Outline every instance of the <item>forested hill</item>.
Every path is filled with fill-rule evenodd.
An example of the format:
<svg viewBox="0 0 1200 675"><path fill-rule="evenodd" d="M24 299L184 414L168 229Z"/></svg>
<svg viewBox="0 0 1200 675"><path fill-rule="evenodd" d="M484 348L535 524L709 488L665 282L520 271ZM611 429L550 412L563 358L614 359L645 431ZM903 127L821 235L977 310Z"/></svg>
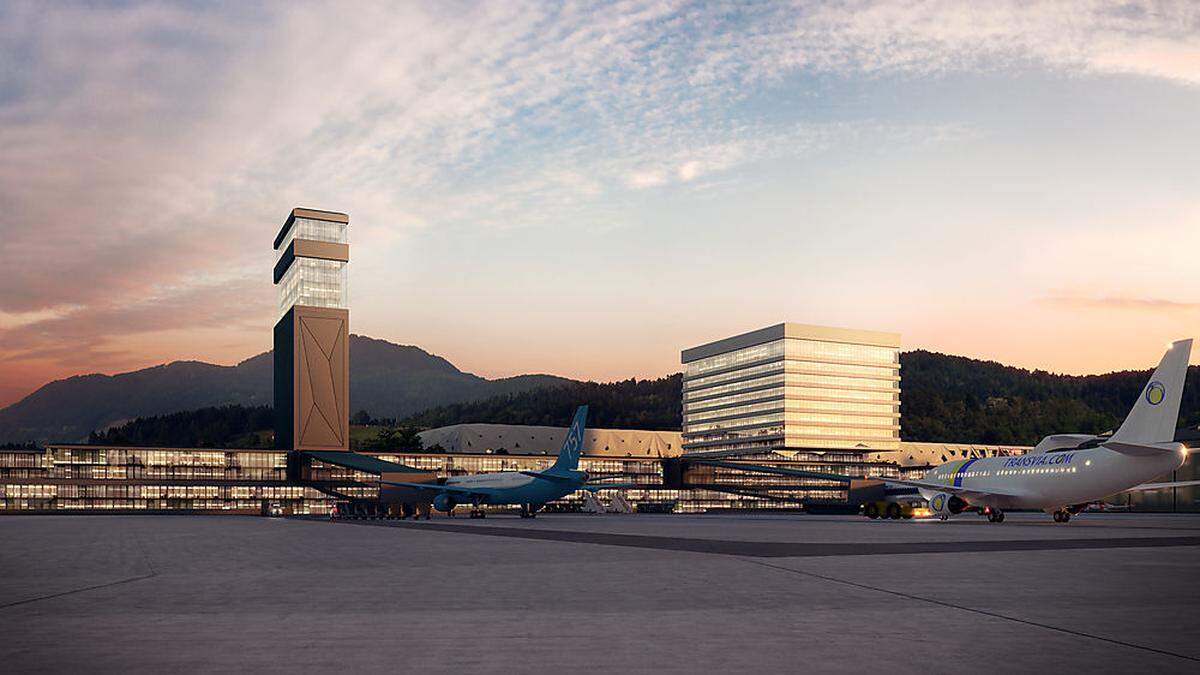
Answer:
<svg viewBox="0 0 1200 675"><path fill-rule="evenodd" d="M1015 368L996 363L923 351L902 353L902 438L909 440L1033 445L1047 434L1061 432L1097 433L1116 428L1144 386L1150 371L1129 371L1090 376L1067 376ZM677 374L655 380L631 380L609 383L570 383L431 408L402 420L399 425L429 428L470 422L566 426L576 405L588 403L590 428L679 429L681 424L681 376ZM142 419L115 428L94 441L127 444L203 446L265 442L265 434L256 439L246 435L269 427L269 408L230 406ZM1200 424L1200 367L1190 368L1181 409L1181 424L1192 427ZM367 409L356 415L381 416L380 411Z"/></svg>
<svg viewBox="0 0 1200 675"><path fill-rule="evenodd" d="M253 407L272 403L272 354L268 351L231 367L192 361L181 361L116 375L86 374L52 382L0 412L0 441L43 441L71 442L87 437L89 432L118 425L128 420L229 405ZM565 378L535 374L492 380L461 371L447 360L411 345L400 345L359 335L349 336L351 410L366 409L378 417L403 417L443 404L473 400L568 382Z"/></svg>
<svg viewBox="0 0 1200 675"><path fill-rule="evenodd" d="M589 405L588 427L594 428L640 429L645 430L678 430L681 425L681 374L677 374L654 380L628 380L609 383L575 382L470 402L436 407L408 418L402 424L430 428L469 422L531 425L568 426L576 406L585 403Z"/></svg>
<svg viewBox="0 0 1200 675"><path fill-rule="evenodd" d="M1098 433L1117 428L1146 383L1151 371L1121 371L1101 375L1071 376L1011 367L996 363L920 350L901 354L902 436L905 440L948 441L1033 445L1045 435L1060 432ZM1200 367L1192 366L1188 371L1180 414L1180 425L1193 427L1200 423Z"/></svg>
<svg viewBox="0 0 1200 675"><path fill-rule="evenodd" d="M902 397L901 434L904 440L1033 445L1047 434L1063 432L1099 433L1117 427L1146 382L1150 371L1128 371L1088 376L1071 376L1021 369L997 363L919 350L901 354ZM575 405L586 402L591 406L589 425L596 428L679 429L681 425L681 376L677 374L662 379L609 383L576 383L465 403L436 407L407 419L406 423L426 428L472 422L567 426ZM1181 422L1191 427L1200 424L1200 367L1190 367L1181 410Z"/></svg>

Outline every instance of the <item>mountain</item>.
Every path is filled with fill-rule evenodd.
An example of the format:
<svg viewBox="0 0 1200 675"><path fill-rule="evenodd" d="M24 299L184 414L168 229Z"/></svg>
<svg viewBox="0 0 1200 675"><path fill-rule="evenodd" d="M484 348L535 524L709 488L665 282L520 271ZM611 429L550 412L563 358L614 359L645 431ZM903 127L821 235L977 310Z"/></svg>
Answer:
<svg viewBox="0 0 1200 675"><path fill-rule="evenodd" d="M489 397L480 401L439 406L400 421L375 419L356 422L361 416L358 412L351 419L351 450L382 433L440 426L469 421L538 425L565 425L580 402L589 403L589 426L601 428L678 429L681 376L677 374L656 380L631 380L609 383L565 381L529 390ZM261 447L269 444L273 415L270 406L224 405L162 415L141 417L94 435L90 442L102 445L187 447Z"/></svg>
<svg viewBox="0 0 1200 675"><path fill-rule="evenodd" d="M1122 371L1102 375L1074 376L1027 370L992 362L919 350L901 354L902 394L901 438L905 440L1033 445L1046 435L1059 432L1099 433L1117 428L1145 384L1151 371ZM681 425L681 376L677 374L660 380L607 383L577 383L437 407L412 416L403 423L426 428L469 422L566 426L577 401L592 405L590 424L602 428L679 429ZM1181 406L1180 423L1191 428L1200 424L1200 367L1189 368Z"/></svg>
<svg viewBox="0 0 1200 675"><path fill-rule="evenodd" d="M399 419L409 425L431 427L470 422L551 425L566 425L576 404L586 402L592 407L589 424L597 428L678 429L681 424L681 376L607 383L579 382L543 374L491 380L462 372L446 360L414 347L353 335L350 342L351 411L367 410L373 417ZM1098 433L1116 428L1144 386L1150 371L1126 371L1086 376L1069 376L1012 367L992 362L919 350L901 354L902 392L902 438L909 440L1033 445L1045 434L1060 432ZM0 441L83 440L93 431L130 419L235 404L251 408L271 404L271 355L268 351L232 367L184 361L113 376L86 375L53 382L0 412ZM170 436L172 424L196 425L200 429L241 429L262 411L207 411L201 421L189 415L157 421L152 433ZM1200 423L1200 367L1189 368L1181 409L1181 423L1193 427Z"/></svg>
<svg viewBox="0 0 1200 675"><path fill-rule="evenodd" d="M1074 376L1011 367L992 362L919 350L901 354L902 398L902 437L906 440L950 441L1005 444L1034 444L1047 434L1062 432L1100 433L1117 428L1145 386L1152 370L1121 371L1098 375ZM1200 367L1191 366L1187 372L1180 410L1180 426L1193 427L1200 423Z"/></svg>
<svg viewBox="0 0 1200 675"><path fill-rule="evenodd" d="M272 404L272 352L262 353L231 367L192 361L181 361L116 375L82 375L51 382L20 401L0 410L0 441L20 442L29 440L64 442L85 440L91 431L136 418L225 405L259 406ZM367 409L373 416L401 418L438 405L481 399L545 386L566 384L574 381L550 375L528 375L492 380L461 371L448 361L414 346L401 345L357 335L350 335L350 410Z"/></svg>

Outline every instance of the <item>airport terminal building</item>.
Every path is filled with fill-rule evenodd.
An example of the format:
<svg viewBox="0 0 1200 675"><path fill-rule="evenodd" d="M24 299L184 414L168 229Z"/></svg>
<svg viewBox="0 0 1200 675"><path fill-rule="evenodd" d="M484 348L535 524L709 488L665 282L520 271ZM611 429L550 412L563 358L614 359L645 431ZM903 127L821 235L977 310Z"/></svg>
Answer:
<svg viewBox="0 0 1200 675"><path fill-rule="evenodd" d="M343 213L297 208L290 213L274 241L279 306L274 333L275 448L154 448L50 443L46 448L0 450L0 513L128 512L157 513L325 514L344 504L375 511L394 505L394 493L382 481L430 482L473 473L542 470L554 460L566 432L563 428L488 424L461 424L422 432L425 453L350 451L347 263L349 217ZM620 494L640 511L690 512L737 509L848 509L849 477L918 477L931 466L951 460L1022 454L1028 447L901 441L900 338L899 334L783 323L682 350L682 429L678 431L587 429L579 467L596 480L623 483ZM1136 496L1137 504L1160 510L1200 510L1196 488ZM579 509L586 497L578 493L547 505L547 509ZM1172 480L1196 478L1196 455ZM600 490L600 499L612 499L615 490Z"/></svg>
<svg viewBox="0 0 1200 675"><path fill-rule="evenodd" d="M289 451L266 449L187 448L138 448L54 443L42 449L0 450L0 513L111 512L165 513L172 512L263 514L275 511L296 514L328 514L339 501L380 499L380 474L370 464L357 468L314 460L302 482L289 477ZM689 513L734 509L798 509L807 504L845 501L845 487L827 481L756 474L712 464L688 463L675 444L658 443L678 432L595 430L588 432L579 466L594 478L636 484L619 492L641 510ZM478 472L544 469L552 462L566 429L501 425L460 425L423 432L427 437L444 439L453 434L464 443L439 453L345 453L350 456L406 467L427 477L464 475ZM859 471L894 476L905 471L889 457L850 453L847 461L836 460L847 453L828 453L819 461L758 455L755 464L805 471ZM1021 450L991 446L927 444L954 456L980 456L987 452ZM572 510L582 506L582 496L576 493L551 507ZM615 492L601 491L602 502Z"/></svg>

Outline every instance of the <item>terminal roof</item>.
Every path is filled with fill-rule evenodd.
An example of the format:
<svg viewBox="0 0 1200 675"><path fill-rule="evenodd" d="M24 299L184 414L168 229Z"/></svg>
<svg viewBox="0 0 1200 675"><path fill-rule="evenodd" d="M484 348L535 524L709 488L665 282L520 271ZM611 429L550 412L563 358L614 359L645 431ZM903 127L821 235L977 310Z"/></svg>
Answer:
<svg viewBox="0 0 1200 675"><path fill-rule="evenodd" d="M303 208L297 207L292 210L276 237L274 241L273 248L278 249L296 218L302 218L342 223L349 223L349 218L348 214L337 212Z"/></svg>
<svg viewBox="0 0 1200 675"><path fill-rule="evenodd" d="M797 338L823 341L900 348L900 335L896 333L831 327L792 323L782 323L753 331L726 338L681 351L681 362L686 363L711 356L770 342L784 338Z"/></svg>

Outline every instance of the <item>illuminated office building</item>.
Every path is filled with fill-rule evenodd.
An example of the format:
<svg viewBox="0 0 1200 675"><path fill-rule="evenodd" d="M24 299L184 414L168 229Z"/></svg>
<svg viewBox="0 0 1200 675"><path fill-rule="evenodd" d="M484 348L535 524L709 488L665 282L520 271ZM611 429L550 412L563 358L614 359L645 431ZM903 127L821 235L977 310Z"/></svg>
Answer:
<svg viewBox="0 0 1200 675"><path fill-rule="evenodd" d="M680 356L685 369L683 389L683 447L686 452L727 453L824 449L893 450L899 448L900 413L899 334L831 328L785 323L684 350Z"/></svg>

